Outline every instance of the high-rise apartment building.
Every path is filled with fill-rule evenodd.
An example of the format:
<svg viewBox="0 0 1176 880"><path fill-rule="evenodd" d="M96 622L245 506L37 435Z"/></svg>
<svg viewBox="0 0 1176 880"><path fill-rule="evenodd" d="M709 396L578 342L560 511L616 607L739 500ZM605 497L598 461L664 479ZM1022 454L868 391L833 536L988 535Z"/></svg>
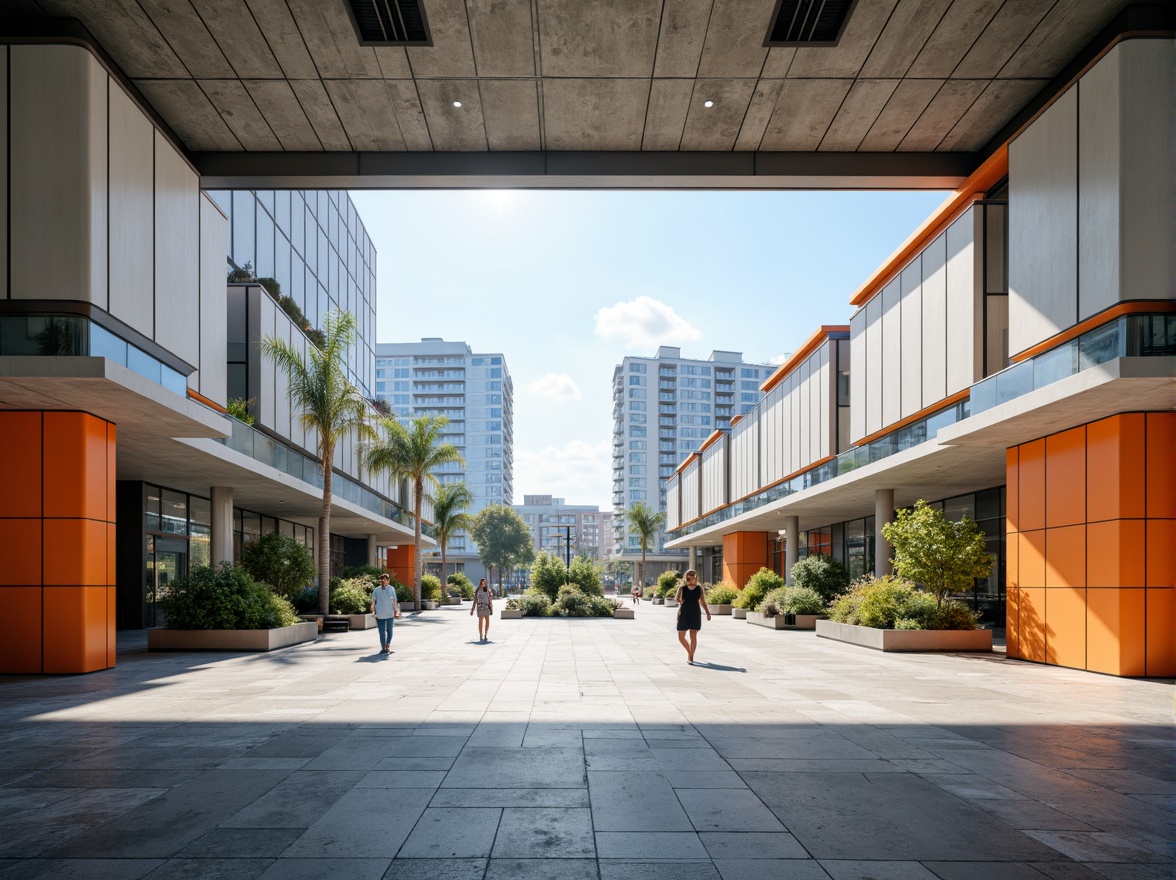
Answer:
<svg viewBox="0 0 1176 880"><path fill-rule="evenodd" d="M629 562L641 558L637 537L630 536L622 514L639 500L657 512L666 510L665 482L672 476L682 456L697 449L714 430L729 428L732 419L752 409L761 398L760 384L776 368L766 365L745 363L741 353L715 350L707 360L682 358L680 347L661 346L653 358L627 357L614 370L613 498L615 558ZM647 553L647 578L669 564L678 565L685 560L685 552L664 549L661 534Z"/></svg>
<svg viewBox="0 0 1176 880"><path fill-rule="evenodd" d="M555 498L550 495L525 495L523 504L514 506L533 533L535 553L542 551L550 552L565 560L579 555L603 563L612 536L606 528L605 515L596 505L581 505L567 504L563 498Z"/></svg>
<svg viewBox="0 0 1176 880"><path fill-rule="evenodd" d="M466 342L426 338L417 343L381 343L376 346L375 396L389 404L395 416L403 422L420 415L442 415L449 420L443 440L459 448L464 462L448 464L434 473L441 483L465 483L475 500L467 512L472 515L490 505L513 503L513 386L504 356L500 353L475 353ZM475 580L486 575L474 544L463 531L450 538L446 560Z"/></svg>

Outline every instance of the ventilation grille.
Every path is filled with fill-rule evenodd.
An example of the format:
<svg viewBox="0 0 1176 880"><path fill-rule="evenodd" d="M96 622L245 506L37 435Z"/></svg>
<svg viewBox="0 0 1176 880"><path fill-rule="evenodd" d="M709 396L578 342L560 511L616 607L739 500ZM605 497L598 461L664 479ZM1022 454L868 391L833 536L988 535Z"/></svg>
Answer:
<svg viewBox="0 0 1176 880"><path fill-rule="evenodd" d="M420 0L347 0L351 16L362 45L398 45L431 46L432 41L428 31L426 18Z"/></svg>
<svg viewBox="0 0 1176 880"><path fill-rule="evenodd" d="M833 46L837 45L856 0L780 0L765 43L766 46Z"/></svg>

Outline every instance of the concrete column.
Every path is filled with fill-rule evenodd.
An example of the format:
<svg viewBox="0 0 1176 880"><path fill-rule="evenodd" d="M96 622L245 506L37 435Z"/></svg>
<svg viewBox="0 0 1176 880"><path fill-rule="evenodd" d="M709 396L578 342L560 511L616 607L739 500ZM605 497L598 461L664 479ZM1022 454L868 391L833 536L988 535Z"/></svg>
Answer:
<svg viewBox="0 0 1176 880"><path fill-rule="evenodd" d="M892 573L891 553L892 549L883 536L883 527L894 520L895 516L894 497L894 489L877 489L875 493L875 575L881 577Z"/></svg>
<svg viewBox="0 0 1176 880"><path fill-rule="evenodd" d="M785 568L784 577L788 585L794 585L792 571L794 564L798 561L799 539L799 516L792 515L785 518Z"/></svg>
<svg viewBox="0 0 1176 880"><path fill-rule="evenodd" d="M367 534L367 548L366 565L379 565L379 561L377 557L377 539L375 534Z"/></svg>
<svg viewBox="0 0 1176 880"><path fill-rule="evenodd" d="M688 551L688 569L697 571L697 549L693 546L689 546Z"/></svg>
<svg viewBox="0 0 1176 880"><path fill-rule="evenodd" d="M211 537L210 542L211 562L214 567L218 566L223 562L233 564L233 518L234 492L232 487L214 485L211 489Z"/></svg>

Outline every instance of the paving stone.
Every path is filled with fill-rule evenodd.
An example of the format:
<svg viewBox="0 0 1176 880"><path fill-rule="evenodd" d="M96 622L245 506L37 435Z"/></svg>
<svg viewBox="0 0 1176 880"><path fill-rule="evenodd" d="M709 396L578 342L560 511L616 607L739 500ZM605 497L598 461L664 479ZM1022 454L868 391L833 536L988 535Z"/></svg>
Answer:
<svg viewBox="0 0 1176 880"><path fill-rule="evenodd" d="M160 859L111 859L30 859L7 862L0 870L1 880L137 880L149 874L163 863Z"/></svg>
<svg viewBox="0 0 1176 880"><path fill-rule="evenodd" d="M355 786L359 788L435 788L440 786L446 775L445 771L390 770L392 771L373 771L366 774Z"/></svg>
<svg viewBox="0 0 1176 880"><path fill-rule="evenodd" d="M252 828L308 828L345 794L361 781L365 774L359 771L300 771L290 775L279 784L221 823L221 827Z"/></svg>
<svg viewBox="0 0 1176 880"><path fill-rule="evenodd" d="M265 858L278 858L302 833L297 829L273 829L217 828L182 849L177 858L220 859Z"/></svg>
<svg viewBox="0 0 1176 880"><path fill-rule="evenodd" d="M709 857L697 833L671 832L596 832L595 839L598 859L705 859Z"/></svg>
<svg viewBox="0 0 1176 880"><path fill-rule="evenodd" d="M487 866L487 859L398 859L393 861L384 876L384 880L483 880Z"/></svg>
<svg viewBox="0 0 1176 880"><path fill-rule="evenodd" d="M809 856L790 833L706 832L700 832L699 836L711 858L716 860L763 859L805 859Z"/></svg>
<svg viewBox="0 0 1176 880"><path fill-rule="evenodd" d="M1103 832L1064 831L1041 831L1031 830L1024 833L1044 843L1073 860L1083 862L1115 862L1130 863L1163 862L1168 860L1164 856L1138 846L1120 836Z"/></svg>
<svg viewBox="0 0 1176 880"><path fill-rule="evenodd" d="M756 860L715 860L715 865L723 880L828 880L828 875L815 860L779 860L760 859Z"/></svg>
<svg viewBox="0 0 1176 880"><path fill-rule="evenodd" d="M484 789L440 788L429 804L435 807L506 807L567 808L590 807L588 789Z"/></svg>
<svg viewBox="0 0 1176 880"><path fill-rule="evenodd" d="M593 772L588 774L594 826L597 831L686 831L694 829L674 792L662 773L638 772Z"/></svg>
<svg viewBox="0 0 1176 880"><path fill-rule="evenodd" d="M784 828L774 814L750 790L710 789L674 789L677 797L694 827L699 832L723 831L768 832L784 832Z"/></svg>
<svg viewBox="0 0 1176 880"><path fill-rule="evenodd" d="M712 861L666 861L606 860L602 858L600 862L600 880L721 880L718 871Z"/></svg>
<svg viewBox="0 0 1176 880"><path fill-rule="evenodd" d="M404 789L393 792L383 789L352 789L339 798L284 854L285 858L297 860L328 858L351 859L384 859L391 861L424 811L432 792L424 789Z"/></svg>
<svg viewBox="0 0 1176 880"><path fill-rule="evenodd" d="M579 788L586 784L584 756L581 748L551 747L538 752L534 748L502 749L476 747L467 747L456 760L442 787L487 788Z"/></svg>
<svg viewBox="0 0 1176 880"><path fill-rule="evenodd" d="M492 853L492 859L594 859L595 855L591 810L587 809L534 809L508 808L503 811Z"/></svg>
<svg viewBox="0 0 1176 880"><path fill-rule="evenodd" d="M503 810L492 808L430 808L425 810L397 855L401 858L427 859L432 858L485 858L490 856Z"/></svg>
<svg viewBox="0 0 1176 880"><path fill-rule="evenodd" d="M1043 874L1028 864L1019 864L984 862L950 862L932 861L924 864L931 871L933 876L945 880L991 880L995 877L1005 880L1042 880Z"/></svg>
<svg viewBox="0 0 1176 880"><path fill-rule="evenodd" d="M941 880L936 874L918 862L908 861L821 860L818 862L832 880ZM990 876L986 880L994 880L994 876Z"/></svg>
<svg viewBox="0 0 1176 880"><path fill-rule="evenodd" d="M597 861L593 859L560 858L542 859L503 859L495 858L490 860L486 874L486 880L597 880L598 876Z"/></svg>
<svg viewBox="0 0 1176 880"><path fill-rule="evenodd" d="M150 880L253 880L265 872L275 861L271 858L175 858L167 861L149 875Z"/></svg>
<svg viewBox="0 0 1176 880"><path fill-rule="evenodd" d="M333 880L382 880L390 863L389 859L339 858L327 859L297 858L283 858L272 863L262 874L258 875L258 880L322 880L326 878Z"/></svg>

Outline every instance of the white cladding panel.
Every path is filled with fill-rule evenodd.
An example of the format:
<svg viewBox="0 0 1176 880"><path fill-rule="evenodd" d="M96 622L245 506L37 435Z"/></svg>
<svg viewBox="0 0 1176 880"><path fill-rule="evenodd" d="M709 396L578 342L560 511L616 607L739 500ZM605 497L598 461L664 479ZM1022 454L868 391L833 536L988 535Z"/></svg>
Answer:
<svg viewBox="0 0 1176 880"><path fill-rule="evenodd" d="M10 297L17 299L57 298L85 301L107 308L107 75L89 52L79 47L64 45L12 45L9 49L9 167L20 171L9 176Z"/></svg>
<svg viewBox="0 0 1176 880"><path fill-rule="evenodd" d="M666 490L666 530L670 531L676 528L681 523L679 505L680 496L679 489L679 478L677 474L667 479L665 486Z"/></svg>
<svg viewBox="0 0 1176 880"><path fill-rule="evenodd" d="M110 274L109 312L150 339L154 337L155 325L154 231L153 226L155 189L154 170L155 131L152 124L116 85L109 88L110 122L109 270Z"/></svg>
<svg viewBox="0 0 1176 880"><path fill-rule="evenodd" d="M854 384L865 393L860 398L855 395L854 404L860 399L865 409L865 428L868 435L881 429L883 425L882 412L882 373L883 357L882 334L882 295L875 295L866 305L866 347L864 363L864 382Z"/></svg>
<svg viewBox="0 0 1176 880"><path fill-rule="evenodd" d="M197 176L161 135L156 132L155 163L155 340L191 365L199 362L199 337L193 330L199 326L199 181Z"/></svg>
<svg viewBox="0 0 1176 880"><path fill-rule="evenodd" d="M730 493L732 500L742 498L757 491L761 485L758 479L760 424L760 412L758 408L748 413L731 429L730 442Z"/></svg>
<svg viewBox="0 0 1176 880"><path fill-rule="evenodd" d="M702 452L701 468L702 472L702 513L708 513L720 507L728 502L726 490L727 476L727 458L728 436L722 436Z"/></svg>
<svg viewBox="0 0 1176 880"><path fill-rule="evenodd" d="M832 355L839 342L827 341L820 348L820 364L813 402L813 411L815 415L813 420L814 430L812 445L814 458L819 459L828 457L836 452L837 439L834 435L836 404L835 393L836 383L832 375Z"/></svg>
<svg viewBox="0 0 1176 880"><path fill-rule="evenodd" d="M936 237L922 253L921 319L922 349L922 399L929 405L946 397L947 298L946 287L946 232Z"/></svg>
<svg viewBox="0 0 1176 880"><path fill-rule="evenodd" d="M899 357L901 364L901 418L907 418L922 409L922 352L925 341L922 331L922 301L921 291L922 259L918 255L901 272L902 297L901 302L901 347Z"/></svg>
<svg viewBox="0 0 1176 880"><path fill-rule="evenodd" d="M787 421L783 441L786 445L785 454L785 475L795 472L800 466L800 445L799 440L800 416L800 408L799 379L798 372L794 372L784 383L786 399L785 417Z"/></svg>
<svg viewBox="0 0 1176 880"><path fill-rule="evenodd" d="M698 460L695 459L680 472L681 514L684 523L698 518L700 514L699 505L698 478Z"/></svg>
<svg viewBox="0 0 1176 880"><path fill-rule="evenodd" d="M761 404L761 478L764 485L774 482L784 474L783 455L783 429L784 391L782 382L765 395Z"/></svg>
<svg viewBox="0 0 1176 880"><path fill-rule="evenodd" d="M901 383L902 357L901 316L900 312L901 294L900 280L896 278L885 287L879 297L882 301L882 427L888 426L901 419Z"/></svg>
<svg viewBox="0 0 1176 880"><path fill-rule="evenodd" d="M1077 313L1077 231L1078 227L1077 168L1077 135L1078 89L1071 89L1060 97L1009 146L1009 262L1010 354L1016 354L1074 324Z"/></svg>
<svg viewBox="0 0 1176 880"><path fill-rule="evenodd" d="M206 397L222 405L227 404L227 302L225 282L225 255L227 251L227 220L211 200L203 194L200 199L200 354L199 370L189 380L189 384Z"/></svg>
<svg viewBox="0 0 1176 880"><path fill-rule="evenodd" d="M947 259L946 284L946 395L949 396L968 387L978 379L975 368L976 345L975 338L977 331L975 312L977 298L975 262L975 209L970 209L955 221L946 231ZM932 405L935 401L928 399L927 406Z"/></svg>
<svg viewBox="0 0 1176 880"><path fill-rule="evenodd" d="M859 310L850 318L850 373L849 377L850 387L850 423L849 427L850 441L854 442L867 434L865 413L866 413L864 390L866 366L866 329L867 317L865 308Z"/></svg>

